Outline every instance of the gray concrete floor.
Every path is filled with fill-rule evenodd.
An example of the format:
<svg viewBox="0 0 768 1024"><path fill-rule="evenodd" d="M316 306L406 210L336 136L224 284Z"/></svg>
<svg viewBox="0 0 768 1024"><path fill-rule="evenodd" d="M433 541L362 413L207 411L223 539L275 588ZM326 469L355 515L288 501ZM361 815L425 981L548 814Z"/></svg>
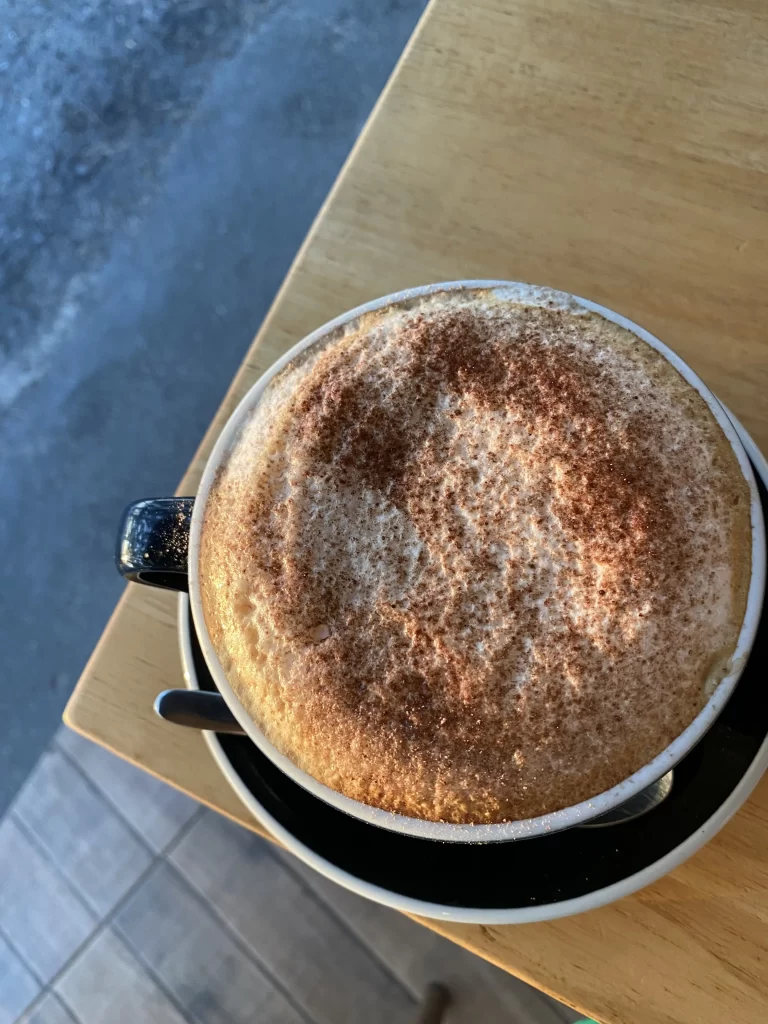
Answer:
<svg viewBox="0 0 768 1024"><path fill-rule="evenodd" d="M270 303L307 229L422 11L425 0L62 0L56 3L0 0L0 188L0 547L3 556L0 596L0 815L54 733L68 695L122 588L111 564L115 531L121 508L134 497L172 492Z"/></svg>

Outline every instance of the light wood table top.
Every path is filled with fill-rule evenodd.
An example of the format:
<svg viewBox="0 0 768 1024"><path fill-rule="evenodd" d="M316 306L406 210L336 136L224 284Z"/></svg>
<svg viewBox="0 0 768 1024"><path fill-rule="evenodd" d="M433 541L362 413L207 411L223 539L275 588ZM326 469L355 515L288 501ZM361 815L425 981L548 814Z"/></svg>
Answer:
<svg viewBox="0 0 768 1024"><path fill-rule="evenodd" d="M365 300L415 284L460 278L501 278L546 284L592 298L638 321L679 351L738 415L765 452L768 446L768 9L762 0L700 3L677 0L433 0L300 253L179 490L193 493L212 442L239 398L280 354L313 328ZM764 779L749 802L715 840L682 867L652 887L607 908L553 923L489 928L424 922L559 998L611 1024L764 1023L768 1012L768 782ZM257 828L220 775L200 735L164 724L151 713L156 692L180 683L174 595L131 586L120 603L69 704L65 720L74 728L251 828Z"/></svg>

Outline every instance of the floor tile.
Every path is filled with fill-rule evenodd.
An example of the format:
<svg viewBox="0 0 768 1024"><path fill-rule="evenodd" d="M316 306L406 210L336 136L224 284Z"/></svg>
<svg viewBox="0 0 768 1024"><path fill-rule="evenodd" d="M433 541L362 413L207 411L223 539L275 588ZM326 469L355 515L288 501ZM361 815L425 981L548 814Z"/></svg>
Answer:
<svg viewBox="0 0 768 1024"><path fill-rule="evenodd" d="M90 785L62 753L55 749L44 754L11 810L29 830L59 870L100 917L108 913L151 863L152 854L101 796Z"/></svg>
<svg viewBox="0 0 768 1024"><path fill-rule="evenodd" d="M415 1004L411 996L349 932L270 851L268 841L211 812L204 813L193 825L169 858L183 875L217 910L310 1017L319 1024L390 1024L414 1019Z"/></svg>
<svg viewBox="0 0 768 1024"><path fill-rule="evenodd" d="M17 1018L32 1002L39 993L41 986L29 970L8 945L4 938L0 935L0 1024L14 1024Z"/></svg>
<svg viewBox="0 0 768 1024"><path fill-rule="evenodd" d="M374 903L337 885L304 864L287 852L276 847L276 854L304 879L311 889L342 917L356 936L416 995L421 996L430 981L442 981L451 992L453 1002L445 1024L473 1024L476 1020L489 1024L563 1024L580 1019L578 1014L518 979L394 910Z"/></svg>
<svg viewBox="0 0 768 1024"><path fill-rule="evenodd" d="M95 915L87 909L52 865L20 830L15 821L7 816L0 824L0 870L3 880L0 890L0 928L42 981L47 983L92 931L96 923Z"/></svg>
<svg viewBox="0 0 768 1024"><path fill-rule="evenodd" d="M165 985L193 1019L201 1024L306 1024L301 1015L216 921L209 910L167 864L159 864L114 918L116 930L154 973L162 977Z"/></svg>
<svg viewBox="0 0 768 1024"><path fill-rule="evenodd" d="M18 1020L16 1024L80 1024L64 1006L56 995L50 992L44 995L40 1001L36 1003Z"/></svg>
<svg viewBox="0 0 768 1024"><path fill-rule="evenodd" d="M56 991L82 1024L184 1024L185 1018L111 929L106 929L84 950L56 983Z"/></svg>
<svg viewBox="0 0 768 1024"><path fill-rule="evenodd" d="M56 744L76 762L119 812L144 839L153 850L159 852L167 846L200 806L197 802L121 758L63 726L57 734Z"/></svg>

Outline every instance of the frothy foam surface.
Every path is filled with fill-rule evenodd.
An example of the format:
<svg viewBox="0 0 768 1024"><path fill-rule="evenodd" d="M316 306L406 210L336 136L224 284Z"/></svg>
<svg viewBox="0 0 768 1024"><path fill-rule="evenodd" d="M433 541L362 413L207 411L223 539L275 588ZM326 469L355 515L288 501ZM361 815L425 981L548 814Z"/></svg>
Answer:
<svg viewBox="0 0 768 1024"><path fill-rule="evenodd" d="M540 815L583 800L618 783L657 755L692 721L728 667L743 617L750 570L749 492L732 449L702 398L659 353L620 327L586 311L494 299L480 292L437 295L409 309L367 316L333 335L275 378L241 433L209 494L202 537L200 572L205 620L222 665L239 697L271 742L313 777L357 800L415 817L454 822L496 822Z"/></svg>

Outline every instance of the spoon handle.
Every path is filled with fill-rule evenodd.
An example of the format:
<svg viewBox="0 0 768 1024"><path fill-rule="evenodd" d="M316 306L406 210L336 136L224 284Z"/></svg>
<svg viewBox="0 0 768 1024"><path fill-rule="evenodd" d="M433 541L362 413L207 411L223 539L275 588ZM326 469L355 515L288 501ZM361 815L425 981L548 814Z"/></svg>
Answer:
<svg viewBox="0 0 768 1024"><path fill-rule="evenodd" d="M163 719L178 725L221 733L239 734L244 735L244 731L220 694L206 691L183 689L168 689L158 695L154 704L154 710Z"/></svg>

